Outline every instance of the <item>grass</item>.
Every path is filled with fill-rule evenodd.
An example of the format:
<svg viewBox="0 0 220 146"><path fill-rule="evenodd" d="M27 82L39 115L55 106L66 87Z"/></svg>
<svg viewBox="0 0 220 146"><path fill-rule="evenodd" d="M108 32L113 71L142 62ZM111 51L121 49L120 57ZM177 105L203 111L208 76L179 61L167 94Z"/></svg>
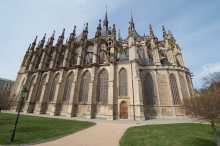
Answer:
<svg viewBox="0 0 220 146"><path fill-rule="evenodd" d="M213 134L211 129L209 125L201 124L168 124L166 125L152 125L133 127L129 128L125 133L121 139L120 144L120 146L215 146L215 144L213 141Z"/></svg>
<svg viewBox="0 0 220 146"><path fill-rule="evenodd" d="M21 115L18 125L15 140L12 144L23 144L36 143L53 139L58 139L56 138L62 137L69 134L74 133L78 131L89 127L94 125L94 123L78 121L61 119L50 118L40 117L29 116ZM0 145L3 144L10 144L9 142L16 116L13 114L0 113Z"/></svg>

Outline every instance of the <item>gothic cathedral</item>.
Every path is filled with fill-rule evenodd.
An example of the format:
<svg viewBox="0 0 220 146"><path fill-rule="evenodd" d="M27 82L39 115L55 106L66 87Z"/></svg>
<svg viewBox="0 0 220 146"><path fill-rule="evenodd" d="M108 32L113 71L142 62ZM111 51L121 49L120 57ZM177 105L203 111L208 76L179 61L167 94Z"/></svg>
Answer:
<svg viewBox="0 0 220 146"><path fill-rule="evenodd" d="M17 76L12 98L17 103L13 107L14 111L19 102L20 91L24 85L29 91L22 110L28 113L56 115L75 117L95 118L108 119L119 119L144 120L153 118L170 117L185 116L185 112L182 104L184 98L190 98L193 94L193 89L190 71L185 66L180 48L171 32L166 30L162 25L163 40L159 40L155 35L151 25L149 27L149 32L147 36L142 36L137 33L132 15L129 22L127 38L122 38L119 30L117 33L115 23L110 28L106 11L103 23L100 19L94 38L88 38L88 22L84 27L80 35L76 35L76 26L67 39L64 39L65 33L65 28L56 42L54 42L55 32L50 36L46 42L46 35L37 43L37 36L27 50Z"/></svg>

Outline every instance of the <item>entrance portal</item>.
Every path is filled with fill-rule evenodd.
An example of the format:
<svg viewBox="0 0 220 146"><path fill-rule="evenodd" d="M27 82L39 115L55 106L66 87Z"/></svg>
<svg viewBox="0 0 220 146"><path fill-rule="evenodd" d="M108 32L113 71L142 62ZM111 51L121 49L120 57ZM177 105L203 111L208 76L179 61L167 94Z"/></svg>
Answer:
<svg viewBox="0 0 220 146"><path fill-rule="evenodd" d="M122 101L120 104L120 119L128 119L128 106L126 101Z"/></svg>

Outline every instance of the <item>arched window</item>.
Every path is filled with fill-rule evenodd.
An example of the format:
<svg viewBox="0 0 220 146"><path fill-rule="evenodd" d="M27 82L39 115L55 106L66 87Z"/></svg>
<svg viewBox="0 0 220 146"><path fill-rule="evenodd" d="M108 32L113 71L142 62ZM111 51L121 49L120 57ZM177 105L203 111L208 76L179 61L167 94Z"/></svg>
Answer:
<svg viewBox="0 0 220 146"><path fill-rule="evenodd" d="M86 64L90 64L94 62L92 62L93 60L93 46L89 46L88 48L85 48L85 54L84 63Z"/></svg>
<svg viewBox="0 0 220 146"><path fill-rule="evenodd" d="M46 75L42 76L39 87L37 98L36 100L39 101L42 94L42 91L43 87L46 83L46 81L47 75L45 74Z"/></svg>
<svg viewBox="0 0 220 146"><path fill-rule="evenodd" d="M101 50L99 56L99 63L102 64L106 62L107 60L106 52L103 50Z"/></svg>
<svg viewBox="0 0 220 146"><path fill-rule="evenodd" d="M59 74L56 74L52 82L50 91L49 102L53 101L54 99L55 94L57 87L57 86L59 82Z"/></svg>
<svg viewBox="0 0 220 146"><path fill-rule="evenodd" d="M34 82L36 77L37 76L33 75L30 81L28 87L29 88L28 92L29 90L28 97L26 100L28 100L30 97L30 100L33 100L33 97L32 97L34 93L34 87L35 89L34 84ZM21 88L21 90L22 90L22 89Z"/></svg>
<svg viewBox="0 0 220 146"><path fill-rule="evenodd" d="M176 105L180 104L181 103L180 99L177 85L175 76L173 75L175 74L170 74L170 78L169 76L170 80L169 78L170 82L170 86L172 94L173 100L173 104Z"/></svg>
<svg viewBox="0 0 220 146"><path fill-rule="evenodd" d="M63 102L68 103L69 102L71 90L74 77L73 72L72 72L67 76L65 85L64 90Z"/></svg>
<svg viewBox="0 0 220 146"><path fill-rule="evenodd" d="M179 75L180 82L182 95L183 95L183 98L187 98L188 96L186 83L184 77L181 75Z"/></svg>
<svg viewBox="0 0 220 146"><path fill-rule="evenodd" d="M127 87L128 89L127 84L127 73L126 69L122 68L119 72L119 96L127 96L128 92L127 94Z"/></svg>
<svg viewBox="0 0 220 146"><path fill-rule="evenodd" d="M154 85L152 77L150 73L146 73L148 74L144 74L143 79L143 87L142 91L143 89L143 93L144 103L147 105L154 105L156 102L154 90Z"/></svg>
<svg viewBox="0 0 220 146"><path fill-rule="evenodd" d="M91 83L91 76L89 72L90 71L87 71L83 74L80 86L79 101L80 102L86 103L88 100L89 86L90 81Z"/></svg>
<svg viewBox="0 0 220 146"><path fill-rule="evenodd" d="M97 91L97 102L99 102L105 104L107 103L108 99L108 72L106 70L102 70L99 74L98 76Z"/></svg>
<svg viewBox="0 0 220 146"><path fill-rule="evenodd" d="M24 77L20 84L19 93L20 94L22 89L25 84L26 80Z"/></svg>

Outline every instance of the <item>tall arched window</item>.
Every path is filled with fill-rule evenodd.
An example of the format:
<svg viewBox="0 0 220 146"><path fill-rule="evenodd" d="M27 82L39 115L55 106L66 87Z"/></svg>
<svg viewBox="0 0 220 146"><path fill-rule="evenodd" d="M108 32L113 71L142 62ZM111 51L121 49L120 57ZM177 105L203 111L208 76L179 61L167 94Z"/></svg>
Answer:
<svg viewBox="0 0 220 146"><path fill-rule="evenodd" d="M169 78L170 82L170 86L172 94L173 100L173 104L176 105L180 104L181 103L180 99L177 85L175 76L173 75L175 74L170 74L170 78L169 76L170 80Z"/></svg>
<svg viewBox="0 0 220 146"><path fill-rule="evenodd" d="M28 86L29 90L29 94L27 99L26 99L27 101L30 97L30 100L33 100L34 90L35 87L34 82L36 77L37 76L33 75L30 81Z"/></svg>
<svg viewBox="0 0 220 146"><path fill-rule="evenodd" d="M187 98L188 96L186 83L184 77L181 75L179 75L180 82L182 95L183 95L183 98Z"/></svg>
<svg viewBox="0 0 220 146"><path fill-rule="evenodd" d="M99 74L98 76L97 89L97 102L99 102L103 104L106 104L108 100L108 72L106 70L102 70Z"/></svg>
<svg viewBox="0 0 220 146"><path fill-rule="evenodd" d="M127 85L128 87L127 82L127 73L126 69L122 68L119 72L119 96L127 96L128 93L126 92L128 92L127 89L128 88Z"/></svg>
<svg viewBox="0 0 220 146"><path fill-rule="evenodd" d="M69 102L71 90L74 77L73 72L72 72L67 76L65 85L64 90L63 102L68 103Z"/></svg>
<svg viewBox="0 0 220 146"><path fill-rule="evenodd" d="M51 89L50 88L49 102L53 101L54 99L55 94L57 87L57 86L59 82L59 74L56 74L52 82Z"/></svg>
<svg viewBox="0 0 220 146"><path fill-rule="evenodd" d="M19 95L21 94L21 90L22 90L26 82L26 79L24 77L23 80L20 82Z"/></svg>
<svg viewBox="0 0 220 146"><path fill-rule="evenodd" d="M154 105L156 102L154 90L154 85L152 77L150 73L146 73L148 74L144 74L143 77L143 87L142 91L143 89L143 93L144 103L147 105Z"/></svg>
<svg viewBox="0 0 220 146"><path fill-rule="evenodd" d="M41 97L42 93L43 86L47 83L46 82L47 74L43 75L45 76L42 76L40 83L38 92L37 97L37 99L35 100L39 101Z"/></svg>
<svg viewBox="0 0 220 146"><path fill-rule="evenodd" d="M91 83L91 76L89 72L90 71L86 71L83 75L81 80L80 89L79 102L81 102L86 103L88 100L89 86L90 81Z"/></svg>

